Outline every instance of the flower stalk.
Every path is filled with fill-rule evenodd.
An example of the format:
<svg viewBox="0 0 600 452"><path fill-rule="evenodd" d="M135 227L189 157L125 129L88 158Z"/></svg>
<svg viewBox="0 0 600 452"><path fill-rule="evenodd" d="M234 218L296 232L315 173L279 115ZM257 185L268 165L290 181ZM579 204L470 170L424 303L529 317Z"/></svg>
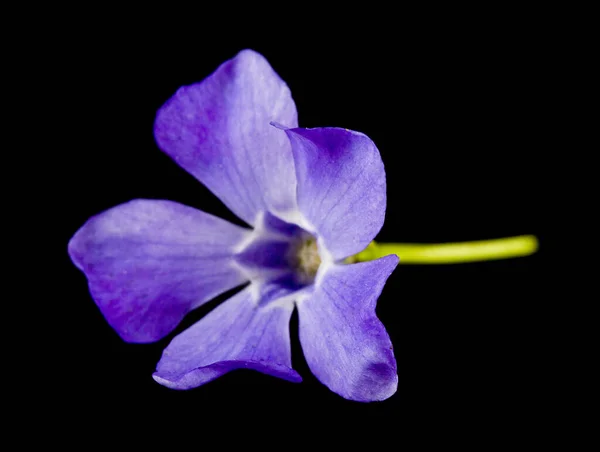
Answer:
<svg viewBox="0 0 600 452"><path fill-rule="evenodd" d="M378 243L373 241L366 249L348 259L349 263L374 260L387 255L396 254L399 258L399 264L450 264L476 262L521 257L527 256L536 252L539 246L537 238L531 234L512 237L487 240L451 243L435 244L403 243Z"/></svg>

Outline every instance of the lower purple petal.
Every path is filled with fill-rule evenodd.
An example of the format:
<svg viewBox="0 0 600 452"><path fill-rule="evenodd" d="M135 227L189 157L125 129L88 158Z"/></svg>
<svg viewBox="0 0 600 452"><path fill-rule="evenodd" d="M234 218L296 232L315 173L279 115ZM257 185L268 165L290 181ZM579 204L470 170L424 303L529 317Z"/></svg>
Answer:
<svg viewBox="0 0 600 452"><path fill-rule="evenodd" d="M293 303L267 304L255 300L253 288L250 286L222 304L194 325L174 338L165 350L153 376L158 383L174 389L190 389L206 383L232 370L242 368L251 369L294 382L301 382L301 376L291 368L291 355L289 331L289 322L293 309ZM276 293L278 297L290 291L270 291L264 295L270 298Z"/></svg>
<svg viewBox="0 0 600 452"><path fill-rule="evenodd" d="M350 265L334 266L322 278L313 295L298 303L300 340L308 365L315 376L334 392L347 399L365 402L387 399L396 392L398 379L391 341L383 325L376 316L375 309L377 300L387 279L398 263L398 256L390 255L374 261Z"/></svg>
<svg viewBox="0 0 600 452"><path fill-rule="evenodd" d="M233 263L232 256L236 245L244 240L248 231L201 211L169 201L157 200L135 200L115 207L91 218L71 239L68 248L71 259L86 275L92 297L110 324L124 340L132 342L149 342L157 340L171 332L188 312L216 296L245 282L245 278Z"/></svg>

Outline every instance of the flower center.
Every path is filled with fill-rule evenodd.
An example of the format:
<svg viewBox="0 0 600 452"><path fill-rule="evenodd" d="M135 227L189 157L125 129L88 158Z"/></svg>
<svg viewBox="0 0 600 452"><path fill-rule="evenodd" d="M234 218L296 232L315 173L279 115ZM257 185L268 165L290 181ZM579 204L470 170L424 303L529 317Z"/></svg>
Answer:
<svg viewBox="0 0 600 452"><path fill-rule="evenodd" d="M289 259L290 263L301 283L312 283L314 280L321 263L321 258L318 251L317 240L313 236L306 234L298 240L296 244L290 248L290 254Z"/></svg>
<svg viewBox="0 0 600 452"><path fill-rule="evenodd" d="M317 238L306 230L296 224L285 222L267 212L256 221L256 227L244 241L239 245L235 255L235 263L241 267L248 280L261 282L272 281L297 289L314 283L321 265L327 265L330 260L325 249L320 249Z"/></svg>

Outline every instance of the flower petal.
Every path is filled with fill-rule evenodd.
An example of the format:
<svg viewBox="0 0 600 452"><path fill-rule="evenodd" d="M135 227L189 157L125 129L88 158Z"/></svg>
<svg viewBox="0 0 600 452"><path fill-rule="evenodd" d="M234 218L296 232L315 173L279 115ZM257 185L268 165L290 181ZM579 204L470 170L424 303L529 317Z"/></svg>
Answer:
<svg viewBox="0 0 600 452"><path fill-rule="evenodd" d="M244 276L232 263L233 250L250 232L199 210L172 202L160 200L134 200L108 210L90 219L73 237L67 249L74 264L86 274L92 296L109 323L124 340L132 342L150 342L162 338L175 328L186 313L214 297L245 282Z"/></svg>
<svg viewBox="0 0 600 452"><path fill-rule="evenodd" d="M376 302L388 277L398 263L398 256L390 255L374 261L350 265L334 266L325 274L312 295L298 303L300 340L305 357L312 372L319 380L333 391L345 398L364 402L383 400L394 394L397 388L396 362L393 354L391 341L384 327L375 314Z"/></svg>
<svg viewBox="0 0 600 452"><path fill-rule="evenodd" d="M320 128L310 129L297 128L285 130L291 141L296 170L298 203L300 211L321 239L325 247L335 259L341 259L361 251L372 241L383 225L386 202L386 184L384 167L378 150L373 142L366 136L360 133L338 128Z"/></svg>
<svg viewBox="0 0 600 452"><path fill-rule="evenodd" d="M293 302L283 303L267 304L265 298L280 298L290 291L270 287L265 291L261 291L262 295L259 304L254 297L252 284L222 304L187 330L175 337L163 353L153 377L158 383L174 389L190 389L208 382L232 370L241 368L252 369L294 382L301 382L301 376L291 368L291 355L289 329L289 322L293 308Z"/></svg>
<svg viewBox="0 0 600 452"><path fill-rule="evenodd" d="M200 83L180 88L176 93L158 112L155 124L155 136L159 147L185 169L203 183L237 215L253 226L260 211L284 212L296 208L296 182L289 140L278 130L270 125L270 121L276 121L293 127L297 126L297 114L295 105L288 87L273 70L263 56L251 50L244 50L235 57L221 65L213 74Z"/></svg>

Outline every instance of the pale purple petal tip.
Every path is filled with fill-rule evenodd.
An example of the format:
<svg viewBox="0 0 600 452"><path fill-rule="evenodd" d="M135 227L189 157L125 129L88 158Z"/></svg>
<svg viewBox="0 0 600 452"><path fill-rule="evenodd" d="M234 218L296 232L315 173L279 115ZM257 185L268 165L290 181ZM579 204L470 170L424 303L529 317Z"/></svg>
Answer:
<svg viewBox="0 0 600 452"><path fill-rule="evenodd" d="M301 376L294 370L286 366L279 365L275 363L245 360L233 360L231 361L222 361L204 367L196 368L180 376L173 377L166 373L155 372L152 377L156 382L171 389L184 390L193 389L209 382L233 370L244 369L248 369L258 371L265 374L280 378L291 382L298 383L302 381Z"/></svg>

